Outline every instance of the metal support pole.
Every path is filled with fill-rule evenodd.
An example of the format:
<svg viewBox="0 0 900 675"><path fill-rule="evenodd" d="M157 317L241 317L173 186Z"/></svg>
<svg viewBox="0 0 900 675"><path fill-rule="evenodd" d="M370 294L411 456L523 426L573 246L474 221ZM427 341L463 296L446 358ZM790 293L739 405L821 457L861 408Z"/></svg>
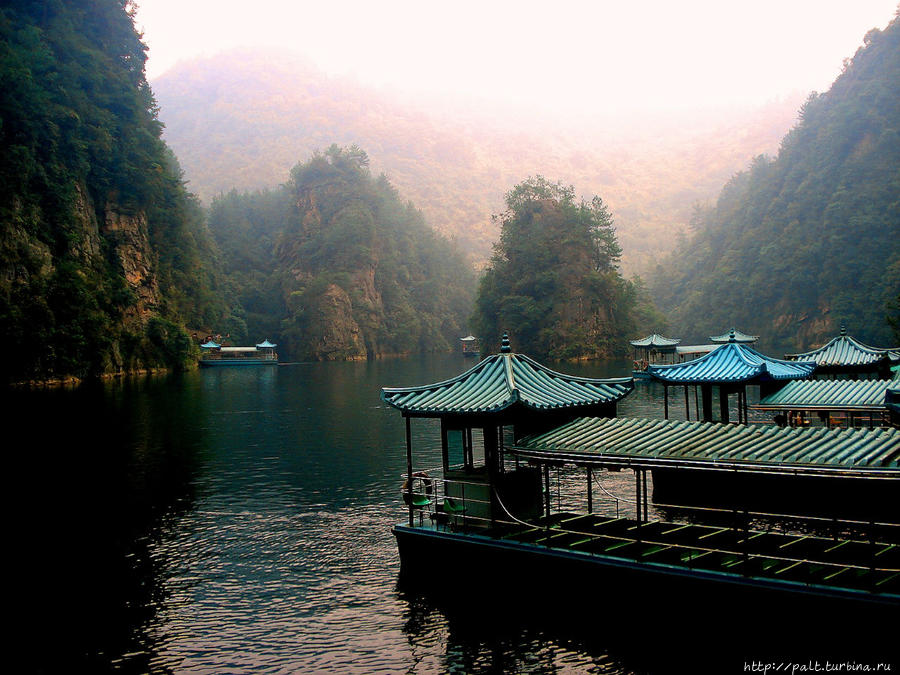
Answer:
<svg viewBox="0 0 900 675"><path fill-rule="evenodd" d="M643 490L642 488L643 498L644 516L643 521L648 523L649 519L648 492L647 475L647 471L645 468L642 472L643 484Z"/></svg>
<svg viewBox="0 0 900 675"><path fill-rule="evenodd" d="M685 406L685 410L686 420L690 422L690 411L689 390L688 385L684 385Z"/></svg>
<svg viewBox="0 0 900 675"><path fill-rule="evenodd" d="M592 513L593 509L592 484L592 469L589 465L587 468L587 510L589 514Z"/></svg>
<svg viewBox="0 0 900 675"><path fill-rule="evenodd" d="M411 434L410 419L407 415L406 420L406 438L407 460L407 475L406 479L407 491L407 499L409 506L409 525L411 528L414 524L414 511L412 493L412 463Z"/></svg>
<svg viewBox="0 0 900 675"><path fill-rule="evenodd" d="M640 495L641 489L639 469L634 469L636 485L635 486L635 504L637 512L637 522L640 523L640 519L641 513L639 503L640 505Z"/></svg>
<svg viewBox="0 0 900 675"><path fill-rule="evenodd" d="M549 525L549 520L551 509L550 479L549 464L544 464L543 467L544 472L545 502L545 514L548 520L548 527Z"/></svg>

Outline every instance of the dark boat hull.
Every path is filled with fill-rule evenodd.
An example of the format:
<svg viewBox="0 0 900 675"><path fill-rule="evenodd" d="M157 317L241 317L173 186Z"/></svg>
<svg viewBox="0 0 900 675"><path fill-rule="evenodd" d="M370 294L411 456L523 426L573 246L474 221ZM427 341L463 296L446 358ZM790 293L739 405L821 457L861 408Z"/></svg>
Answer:
<svg viewBox="0 0 900 675"><path fill-rule="evenodd" d="M723 607L774 606L788 602L794 612L803 608L818 615L823 612L845 621L847 616L857 611L870 618L882 610L900 619L900 598L851 589L814 585L669 565L635 561L608 555L599 555L493 538L483 534L458 532L433 528L398 525L393 528L401 558L401 577L421 581L449 581L480 585L489 589L499 584L513 583L528 586L552 580L552 592L579 598L596 591L608 601L613 594L626 603L637 591L642 596L657 596L685 603L706 613Z"/></svg>

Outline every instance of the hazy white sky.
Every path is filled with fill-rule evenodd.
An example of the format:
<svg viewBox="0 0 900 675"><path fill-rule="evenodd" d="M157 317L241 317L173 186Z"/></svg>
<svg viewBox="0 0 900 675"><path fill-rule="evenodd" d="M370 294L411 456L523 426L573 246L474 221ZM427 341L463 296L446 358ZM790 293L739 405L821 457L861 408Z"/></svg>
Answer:
<svg viewBox="0 0 900 675"><path fill-rule="evenodd" d="M853 55L870 28L884 28L897 12L897 0L615 0L513 0L412 0L138 0L137 25L150 49L147 71L151 80L180 60L242 46L272 46L297 50L330 75L354 75L360 82L415 92L471 95L552 110L555 105L599 110L612 105L636 110L766 102L792 92L825 91L840 72L843 59Z"/></svg>

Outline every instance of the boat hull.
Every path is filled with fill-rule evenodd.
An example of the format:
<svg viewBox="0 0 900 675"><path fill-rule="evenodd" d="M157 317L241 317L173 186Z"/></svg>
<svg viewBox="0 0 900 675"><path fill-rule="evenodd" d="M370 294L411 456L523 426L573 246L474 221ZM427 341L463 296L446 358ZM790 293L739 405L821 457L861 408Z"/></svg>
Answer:
<svg viewBox="0 0 900 675"><path fill-rule="evenodd" d="M266 360L242 359L218 359L216 360L201 360L199 363L200 367L242 366L273 366L278 365L278 361L270 359Z"/></svg>
<svg viewBox="0 0 900 675"><path fill-rule="evenodd" d="M829 615L844 617L857 611L868 619L881 612L896 617L900 610L900 597L836 587L828 587L662 564L654 564L606 555L599 555L495 538L476 532L456 532L437 528L396 525L392 531L397 541L401 562L401 577L418 582L450 580L483 586L487 590L503 585L516 584L532 587L541 580L552 584L553 592L571 599L595 592L606 601L613 598L626 604L633 601L635 591L645 598L654 597L665 598L666 602L682 603L704 614L734 606L745 608L750 604L771 608L788 603L793 613L803 608L814 616Z"/></svg>

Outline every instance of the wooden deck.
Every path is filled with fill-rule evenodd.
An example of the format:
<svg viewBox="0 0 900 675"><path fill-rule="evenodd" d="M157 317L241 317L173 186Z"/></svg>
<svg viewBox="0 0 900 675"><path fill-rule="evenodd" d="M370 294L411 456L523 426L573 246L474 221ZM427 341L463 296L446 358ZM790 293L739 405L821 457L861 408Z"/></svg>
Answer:
<svg viewBox="0 0 900 675"><path fill-rule="evenodd" d="M731 573L753 578L798 582L807 585L863 591L900 602L900 545L896 542L822 536L660 521L639 522L629 519L563 513L540 519L529 525L506 526L492 531L489 536L512 542L691 569Z"/></svg>

